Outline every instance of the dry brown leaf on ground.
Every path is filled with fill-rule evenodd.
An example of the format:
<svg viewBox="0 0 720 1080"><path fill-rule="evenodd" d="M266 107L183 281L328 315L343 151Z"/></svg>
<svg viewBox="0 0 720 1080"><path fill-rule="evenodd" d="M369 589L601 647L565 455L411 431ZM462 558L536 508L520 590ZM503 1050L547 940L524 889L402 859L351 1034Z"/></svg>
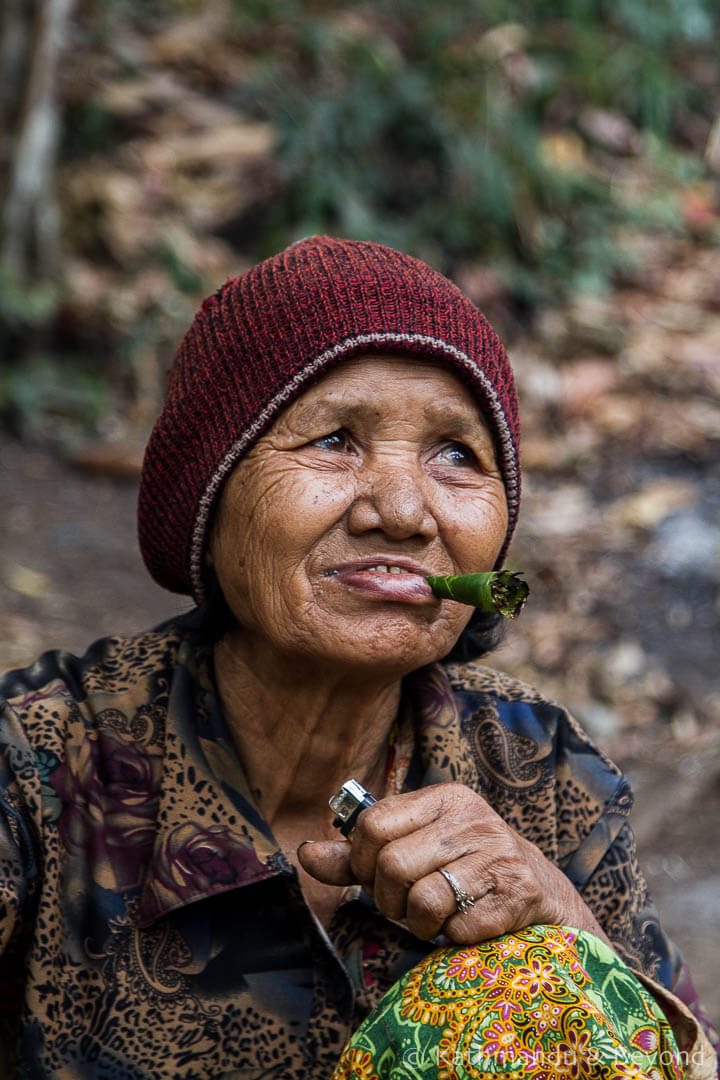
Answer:
<svg viewBox="0 0 720 1080"><path fill-rule="evenodd" d="M165 172L177 169L183 170L218 167L228 164L234 166L245 165L266 157L272 152L277 137L272 125L239 118L223 126L184 135L172 135L160 140L139 140L136 144L136 151L143 165L151 171Z"/></svg>
<svg viewBox="0 0 720 1080"><path fill-rule="evenodd" d="M698 494L696 486L689 482L660 479L650 482L632 493L617 500L608 507L606 513L611 520L621 525L644 529L651 529L670 514L680 509L691 505L697 500Z"/></svg>

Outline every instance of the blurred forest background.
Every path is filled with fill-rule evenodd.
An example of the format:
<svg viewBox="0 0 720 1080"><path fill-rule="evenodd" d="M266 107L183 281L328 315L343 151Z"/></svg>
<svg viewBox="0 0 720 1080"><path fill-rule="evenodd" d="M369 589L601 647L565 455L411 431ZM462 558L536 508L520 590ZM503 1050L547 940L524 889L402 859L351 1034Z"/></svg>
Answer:
<svg viewBox="0 0 720 1080"><path fill-rule="evenodd" d="M26 663L47 646L80 649L101 633L136 629L188 605L146 581L134 541L134 488L145 438L158 410L173 349L204 295L266 254L314 231L374 239L411 251L450 275L491 319L508 343L518 377L524 424L525 505L512 559L531 581L532 600L492 662L536 684L572 708L603 747L627 769L638 793L636 823L648 876L666 923L686 951L711 1012L720 1017L717 971L720 936L720 689L718 682L720 567L720 14L716 0L380 0L338 3L264 0L5 0L0 26L0 501L0 667Z"/></svg>

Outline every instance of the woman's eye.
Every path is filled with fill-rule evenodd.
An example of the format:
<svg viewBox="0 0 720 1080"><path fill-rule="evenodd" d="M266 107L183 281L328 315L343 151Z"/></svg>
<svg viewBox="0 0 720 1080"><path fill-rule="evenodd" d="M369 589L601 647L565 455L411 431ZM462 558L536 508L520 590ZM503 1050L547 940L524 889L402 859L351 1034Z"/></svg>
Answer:
<svg viewBox="0 0 720 1080"><path fill-rule="evenodd" d="M454 466L474 466L478 463L476 456L470 448L459 442L450 442L441 448L436 455L436 459L442 463Z"/></svg>
<svg viewBox="0 0 720 1080"><path fill-rule="evenodd" d="M322 449L339 452L347 450L350 445L349 435L342 429L337 430L314 440L310 445L318 447Z"/></svg>

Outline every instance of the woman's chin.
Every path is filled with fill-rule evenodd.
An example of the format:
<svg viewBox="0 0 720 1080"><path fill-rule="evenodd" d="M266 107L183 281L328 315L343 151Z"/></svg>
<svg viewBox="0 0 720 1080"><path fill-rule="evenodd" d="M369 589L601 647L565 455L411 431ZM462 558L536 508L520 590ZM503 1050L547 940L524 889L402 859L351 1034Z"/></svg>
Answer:
<svg viewBox="0 0 720 1080"><path fill-rule="evenodd" d="M401 678L412 671L442 659L450 652L468 619L447 618L444 613L428 619L427 614L404 606L396 611L348 614L325 609L320 617L302 618L302 612L278 625L267 620L265 625L257 623L254 628L238 626L227 644L232 651L257 671L285 671L288 678L317 682L322 679L334 684L338 676L352 679L354 673L364 680L372 673L385 680L389 677Z"/></svg>
<svg viewBox="0 0 720 1080"><path fill-rule="evenodd" d="M338 636L325 649L313 648L313 655L321 664L326 663L336 669L341 666L345 671L394 673L399 677L443 658L452 648L458 635L437 634L412 632L406 626L393 631L384 627L382 633L364 632L359 626L354 634L347 636Z"/></svg>

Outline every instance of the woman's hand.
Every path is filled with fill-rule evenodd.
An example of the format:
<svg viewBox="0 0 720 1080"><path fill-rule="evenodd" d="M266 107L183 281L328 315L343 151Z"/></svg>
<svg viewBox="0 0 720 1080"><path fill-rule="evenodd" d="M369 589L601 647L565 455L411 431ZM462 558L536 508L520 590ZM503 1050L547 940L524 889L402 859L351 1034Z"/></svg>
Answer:
<svg viewBox="0 0 720 1080"><path fill-rule="evenodd" d="M327 884L340 885L358 883L373 896L379 910L392 920L402 920L417 937L429 940L441 933L460 945L480 942L537 923L572 926L605 937L594 917L568 879L534 845L520 836L475 792L461 784L447 783L385 798L362 812L350 840L304 843L298 850L299 861L308 874ZM438 871L447 870L475 903L464 912L460 912L452 885Z"/></svg>

